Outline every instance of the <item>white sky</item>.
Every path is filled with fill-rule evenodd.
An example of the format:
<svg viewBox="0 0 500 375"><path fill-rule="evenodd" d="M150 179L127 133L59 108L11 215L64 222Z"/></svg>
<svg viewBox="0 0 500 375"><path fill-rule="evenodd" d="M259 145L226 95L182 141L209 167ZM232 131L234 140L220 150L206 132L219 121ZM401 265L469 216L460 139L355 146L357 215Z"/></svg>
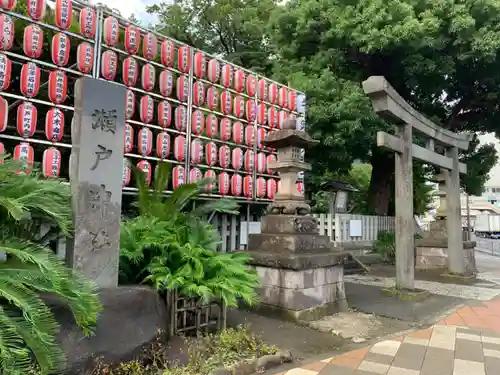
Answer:
<svg viewBox="0 0 500 375"><path fill-rule="evenodd" d="M110 7L110 8L119 10L124 17L128 17L133 14L146 26L151 22L155 21L154 17L153 17L145 12L146 5L151 5L156 3L156 0L92 0L91 3L102 3Z"/></svg>

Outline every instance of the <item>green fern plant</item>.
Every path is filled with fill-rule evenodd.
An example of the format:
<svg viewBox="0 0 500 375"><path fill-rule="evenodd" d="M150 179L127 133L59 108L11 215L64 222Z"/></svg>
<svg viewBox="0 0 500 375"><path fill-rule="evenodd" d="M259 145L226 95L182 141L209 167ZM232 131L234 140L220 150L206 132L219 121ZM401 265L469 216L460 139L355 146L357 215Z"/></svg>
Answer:
<svg viewBox="0 0 500 375"><path fill-rule="evenodd" d="M121 256L120 261L121 281L129 283L145 282L151 284L161 293L171 290L176 290L185 297L200 299L205 302L215 298L220 299L228 306L236 306L239 298L250 304L255 303L255 289L258 284L257 274L246 265L250 257L244 252L218 253L217 248L221 241L219 234L206 220L207 215L216 212L235 214L239 212L237 203L228 199L211 200L203 204L197 204L196 209L188 210L189 205L203 193L206 184L212 182L209 178L193 183L185 184L174 190L171 196L167 197L163 192L170 175L170 165L162 162L158 168L152 192L144 183L138 170L134 168L138 189L138 198L136 203L139 211L139 217L123 221L121 232Z"/></svg>
<svg viewBox="0 0 500 375"><path fill-rule="evenodd" d="M0 260L0 372L6 375L23 374L27 373L34 357L43 375L62 370L65 360L63 353L56 341L56 334L59 327L51 311L40 294L45 293L57 295L66 302L72 311L76 321L83 329L86 334L91 334L101 307L92 283L79 276L60 261L48 247L48 242L60 234L71 236L71 195L69 186L62 184L60 180L43 178L37 170L31 170L29 175L15 173L24 168L21 164L0 154L0 252L6 254L6 260ZM42 226L49 229L42 237L40 234Z"/></svg>

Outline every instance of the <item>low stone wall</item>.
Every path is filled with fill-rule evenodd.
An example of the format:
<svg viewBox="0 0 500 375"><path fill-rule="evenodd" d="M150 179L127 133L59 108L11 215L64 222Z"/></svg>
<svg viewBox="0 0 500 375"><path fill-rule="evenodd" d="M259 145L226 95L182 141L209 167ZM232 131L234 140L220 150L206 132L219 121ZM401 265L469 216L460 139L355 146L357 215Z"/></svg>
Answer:
<svg viewBox="0 0 500 375"><path fill-rule="evenodd" d="M447 246L438 246L441 244L425 243L417 241L415 249L415 265L416 269L424 270L435 269L446 269L448 262L448 250ZM464 254L466 270L471 273L476 273L476 267L474 251L475 243L470 241L464 243Z"/></svg>
<svg viewBox="0 0 500 375"><path fill-rule="evenodd" d="M293 320L313 320L347 309L347 304L343 281L343 264L309 269L294 270L290 269L280 269L262 266L255 267L261 281L261 285L259 289L260 308L274 309L280 315Z"/></svg>

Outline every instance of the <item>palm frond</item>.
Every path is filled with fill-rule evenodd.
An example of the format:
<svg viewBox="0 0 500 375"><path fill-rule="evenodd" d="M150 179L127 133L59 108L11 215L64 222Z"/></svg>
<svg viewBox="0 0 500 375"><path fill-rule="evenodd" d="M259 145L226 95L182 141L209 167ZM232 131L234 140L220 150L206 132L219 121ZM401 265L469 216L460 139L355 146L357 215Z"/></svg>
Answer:
<svg viewBox="0 0 500 375"><path fill-rule="evenodd" d="M7 260L0 262L0 336L0 368L5 375L25 374L31 364L32 356L34 356L43 374L55 373L64 366L64 356L56 341L55 335L59 327L51 311L41 296L41 292L57 295L66 303L72 311L76 321L83 329L86 334L91 334L101 307L94 285L72 270L67 268L51 251L43 246L57 232L67 236L71 235L71 194L68 186L55 179L46 179L34 168L29 175L16 173L21 169L19 163L0 155L0 160L5 161L0 166L0 252L7 253ZM44 235L39 234L43 225L49 229Z"/></svg>

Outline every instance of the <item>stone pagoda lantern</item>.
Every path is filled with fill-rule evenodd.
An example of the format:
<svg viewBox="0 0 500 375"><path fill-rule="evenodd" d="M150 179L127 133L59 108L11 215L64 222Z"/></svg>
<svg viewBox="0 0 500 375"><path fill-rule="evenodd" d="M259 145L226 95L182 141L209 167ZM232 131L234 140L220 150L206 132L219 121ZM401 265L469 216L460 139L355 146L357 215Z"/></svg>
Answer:
<svg viewBox="0 0 500 375"><path fill-rule="evenodd" d="M421 270L439 270L446 274L448 261L448 239L447 220L448 216L446 182L446 175L447 171L442 171L432 177L431 181L438 184L438 190L433 194L439 198L439 206L436 211L435 220L430 223L430 230L423 233L422 238L416 239L415 244L415 268ZM466 271L468 275L473 275L477 272L474 253L475 242L463 238L463 245ZM463 234L465 238L466 233Z"/></svg>
<svg viewBox="0 0 500 375"><path fill-rule="evenodd" d="M261 219L261 234L249 234L248 249L252 257L252 265L256 268L261 280L259 291L260 302L259 310L276 312L283 317L295 320L314 320L347 309L343 280L343 263L348 255L336 249L328 236L319 233L316 219L309 215L311 209L296 187L297 172L311 169L310 164L303 161L301 149L309 147L317 143L304 131L296 130L296 119L288 119L283 123L283 128L267 136L263 143L278 150L277 161L269 165L270 169L280 173L281 183L274 202L270 204L267 215Z"/></svg>

